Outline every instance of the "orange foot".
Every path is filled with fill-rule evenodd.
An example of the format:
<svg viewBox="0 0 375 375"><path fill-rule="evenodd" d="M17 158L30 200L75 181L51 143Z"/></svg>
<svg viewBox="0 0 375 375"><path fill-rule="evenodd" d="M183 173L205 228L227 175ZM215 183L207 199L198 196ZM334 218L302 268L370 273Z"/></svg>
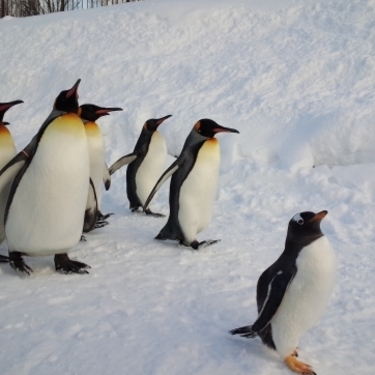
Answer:
<svg viewBox="0 0 375 375"><path fill-rule="evenodd" d="M285 358L285 362L290 369L295 372L302 375L316 375L311 366L303 362L299 361L293 353Z"/></svg>

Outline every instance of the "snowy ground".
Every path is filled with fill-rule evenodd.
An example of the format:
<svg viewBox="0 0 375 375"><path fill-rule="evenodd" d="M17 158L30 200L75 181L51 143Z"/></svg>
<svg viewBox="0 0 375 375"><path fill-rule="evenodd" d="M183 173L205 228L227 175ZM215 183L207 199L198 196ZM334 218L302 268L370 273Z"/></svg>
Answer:
<svg viewBox="0 0 375 375"><path fill-rule="evenodd" d="M109 164L132 149L145 120L173 114L160 128L166 138L170 154L178 154L187 135L197 119L209 117L221 124L239 129L241 134L221 135L222 163L214 219L199 239L222 238L217 245L195 252L167 243L152 240L166 221L129 213L125 193L125 169L113 175L111 191L104 194L103 212L115 212L110 225L87 235L87 242L79 244L71 256L91 265L90 275L61 275L54 271L52 257L26 259L35 272L29 277L17 274L6 264L0 264L0 375L46 374L219 375L258 375L291 374L277 356L264 348L259 340L245 340L228 335L228 329L252 323L256 317L255 288L260 273L277 258L283 249L288 220L298 211L327 209L329 214L321 226L339 256L339 277L331 304L317 325L300 340L301 357L312 365L319 375L373 374L375 345L375 213L375 0L339 1L181 0L155 0L25 19L0 19L0 58L1 101L21 99L26 103L11 109L6 116L18 148L25 146L49 113L56 95L81 78L80 101L106 106L121 106L125 111L101 119ZM167 214L168 184L164 186L152 207ZM0 254L8 253L3 243Z"/></svg>

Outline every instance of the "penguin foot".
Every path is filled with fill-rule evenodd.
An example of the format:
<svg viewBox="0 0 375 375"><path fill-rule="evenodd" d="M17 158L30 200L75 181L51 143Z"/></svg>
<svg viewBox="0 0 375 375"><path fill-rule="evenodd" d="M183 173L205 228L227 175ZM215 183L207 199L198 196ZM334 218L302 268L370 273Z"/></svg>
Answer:
<svg viewBox="0 0 375 375"><path fill-rule="evenodd" d="M80 241L82 241L86 242L86 237L83 235L81 235Z"/></svg>
<svg viewBox="0 0 375 375"><path fill-rule="evenodd" d="M109 222L104 220L98 220L95 224L93 228L94 229L102 228L109 224Z"/></svg>
<svg viewBox="0 0 375 375"><path fill-rule="evenodd" d="M55 265L56 271L58 271L64 274L77 273L84 274L88 274L89 272L85 269L87 268L91 268L90 266L84 263L78 261L74 261L69 258L67 254L56 254L55 257Z"/></svg>
<svg viewBox="0 0 375 375"><path fill-rule="evenodd" d="M0 262L5 263L9 262L9 258L5 256L1 255L0 256Z"/></svg>
<svg viewBox="0 0 375 375"><path fill-rule="evenodd" d="M229 331L230 334L233 335L239 335L242 337L249 338L247 339L253 338L257 336L257 333L252 330L252 326L243 326Z"/></svg>
<svg viewBox="0 0 375 375"><path fill-rule="evenodd" d="M146 215L152 216L158 218L165 217L166 215L159 213L155 213L150 210L151 209L147 209L144 211Z"/></svg>
<svg viewBox="0 0 375 375"><path fill-rule="evenodd" d="M97 222L104 221L110 217L110 216L114 215L114 213L102 214L99 210L98 214L98 218Z"/></svg>
<svg viewBox="0 0 375 375"><path fill-rule="evenodd" d="M308 364L298 360L292 353L291 355L287 356L284 361L291 370L299 374L304 375L316 375L311 366Z"/></svg>
<svg viewBox="0 0 375 375"><path fill-rule="evenodd" d="M12 268L17 271L17 270L25 273L29 275L33 272L32 268L25 263L22 257L21 253L17 252L11 252L9 255L9 263Z"/></svg>
<svg viewBox="0 0 375 375"><path fill-rule="evenodd" d="M195 250L199 250L214 244L221 241L220 239L216 240L207 240L200 242L196 241L196 240L189 244L188 246L192 247Z"/></svg>

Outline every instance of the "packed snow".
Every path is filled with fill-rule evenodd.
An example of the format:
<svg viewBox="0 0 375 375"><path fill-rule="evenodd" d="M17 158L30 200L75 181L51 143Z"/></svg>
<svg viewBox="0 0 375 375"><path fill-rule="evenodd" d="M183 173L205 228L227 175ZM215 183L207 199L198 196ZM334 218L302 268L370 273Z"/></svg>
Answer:
<svg viewBox="0 0 375 375"><path fill-rule="evenodd" d="M270 375L291 373L276 354L265 348L259 339L247 340L228 335L228 330L256 320L256 284L261 272L277 259L283 249L288 222L298 211L330 211L321 228L338 254L338 279L330 304L321 319L300 341L300 358L311 364L318 375L362 375L374 373L375 331L375 115L375 1L251 0L149 0L114 6L20 19L8 17L0 21L1 76L0 102L22 99L25 103L11 109L5 115L19 151L28 143L50 112L56 95L81 78L80 103L123 107L123 111L98 120L105 138L108 165L132 150L146 119L174 115L159 127L167 142L171 163L197 119L210 118L222 125L238 129L241 133L219 135L222 160L213 221L197 239L222 239L219 243L196 252L173 243L153 240L167 219L148 217L128 211L124 167L112 176L112 188L103 194L102 213L114 212L109 225L88 234L69 255L91 266L89 275L63 275L54 271L53 257L24 258L34 271L30 277L16 272L7 264L0 264L0 362L2 375L44 374L221 375ZM150 207L168 215L168 182ZM0 254L7 255L6 243L0 246Z"/></svg>

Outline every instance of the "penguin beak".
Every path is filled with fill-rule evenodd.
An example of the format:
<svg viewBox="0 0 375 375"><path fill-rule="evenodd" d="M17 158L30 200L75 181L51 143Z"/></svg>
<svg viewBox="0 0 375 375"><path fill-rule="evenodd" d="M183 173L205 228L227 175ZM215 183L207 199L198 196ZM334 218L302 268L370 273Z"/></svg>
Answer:
<svg viewBox="0 0 375 375"><path fill-rule="evenodd" d="M316 221L320 222L328 213L328 211L326 210L324 210L318 213L311 219L310 218L310 222L318 222Z"/></svg>
<svg viewBox="0 0 375 375"><path fill-rule="evenodd" d="M2 123L4 125L9 125L9 123L7 122L2 122L3 117L6 111L15 105L23 103L23 101L21 100L15 100L15 101L4 103L0 103L0 123Z"/></svg>
<svg viewBox="0 0 375 375"><path fill-rule="evenodd" d="M233 128L223 127L225 126L217 125L213 130L213 131L215 134L218 133L226 132L227 133L235 133L239 134L239 131Z"/></svg>
<svg viewBox="0 0 375 375"><path fill-rule="evenodd" d="M103 107L95 111L95 114L102 116L109 115L109 112L117 111L121 111L124 109L117 107L109 108L105 108Z"/></svg>
<svg viewBox="0 0 375 375"><path fill-rule="evenodd" d="M168 115L166 116L161 118L155 121L155 124L158 126L167 119L171 117L172 117L172 115Z"/></svg>
<svg viewBox="0 0 375 375"><path fill-rule="evenodd" d="M4 113L9 109L15 105L23 103L25 103L21 100L16 100L14 101L0 104L0 112L4 112Z"/></svg>
<svg viewBox="0 0 375 375"><path fill-rule="evenodd" d="M71 89L67 91L66 96L66 98L70 98L71 96L76 95L77 100L78 98L78 92L77 94L78 87L81 81L81 79L78 79L77 81Z"/></svg>

